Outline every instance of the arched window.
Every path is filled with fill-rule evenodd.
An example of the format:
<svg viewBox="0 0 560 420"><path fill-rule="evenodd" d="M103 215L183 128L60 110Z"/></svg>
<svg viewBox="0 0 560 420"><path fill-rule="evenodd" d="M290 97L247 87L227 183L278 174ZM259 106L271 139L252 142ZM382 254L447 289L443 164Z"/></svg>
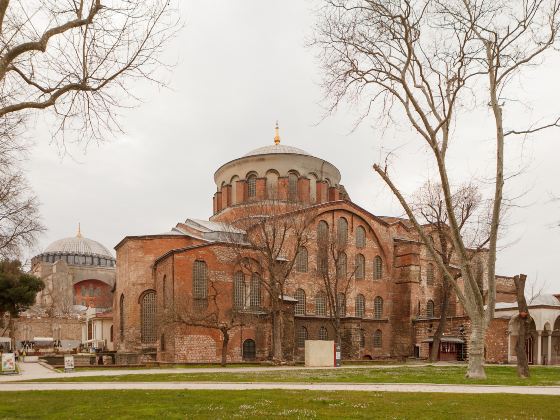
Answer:
<svg viewBox="0 0 560 420"><path fill-rule="evenodd" d="M434 318L434 303L432 300L428 300L426 310L428 319L429 318Z"/></svg>
<svg viewBox="0 0 560 420"><path fill-rule="evenodd" d="M300 348L305 346L305 342L308 338L308 331L306 327L302 326L301 326L298 331L297 342L297 346L300 347Z"/></svg>
<svg viewBox="0 0 560 420"><path fill-rule="evenodd" d="M366 244L366 234L365 230L362 226L358 226L356 229L355 239L356 241L356 247L359 248L364 248Z"/></svg>
<svg viewBox="0 0 560 420"><path fill-rule="evenodd" d="M328 244L329 233L329 229L328 225L326 221L321 220L318 224L317 227L317 244L318 248L327 248Z"/></svg>
<svg viewBox="0 0 560 420"><path fill-rule="evenodd" d="M427 275L426 277L427 281L427 285L433 285L434 283L434 265L431 263L430 262L427 266Z"/></svg>
<svg viewBox="0 0 560 420"><path fill-rule="evenodd" d="M237 271L234 275L234 309L240 309L244 308L245 304L245 276L241 271Z"/></svg>
<svg viewBox="0 0 560 420"><path fill-rule="evenodd" d="M200 260L195 260L193 267L193 296L195 309L201 309L207 307L208 287L208 270L207 265L204 261Z"/></svg>
<svg viewBox="0 0 560 420"><path fill-rule="evenodd" d="M152 343L156 341L156 327L155 323L156 319L156 295L155 291L147 291L141 299L141 339L142 343Z"/></svg>
<svg viewBox="0 0 560 420"><path fill-rule="evenodd" d="M256 356L256 346L255 341L251 339L248 339L243 342L243 352L242 356L243 360L255 360Z"/></svg>
<svg viewBox="0 0 560 420"><path fill-rule="evenodd" d="M316 295L315 300L315 314L319 316L326 316L326 304L327 304L326 300L326 296L324 292L320 292Z"/></svg>
<svg viewBox="0 0 560 420"><path fill-rule="evenodd" d="M365 346L365 331L366 330L362 329L360 331L360 348L364 348Z"/></svg>
<svg viewBox="0 0 560 420"><path fill-rule="evenodd" d="M377 319L381 319L383 316L383 301L382 297L378 296L374 298L374 318Z"/></svg>
<svg viewBox="0 0 560 420"><path fill-rule="evenodd" d="M381 279L383 274L382 271L382 259L379 255L375 257L374 262L374 273L373 278L376 280Z"/></svg>
<svg viewBox="0 0 560 420"><path fill-rule="evenodd" d="M355 303L355 316L359 318L363 318L365 315L365 298L363 294L359 294L356 296Z"/></svg>
<svg viewBox="0 0 560 420"><path fill-rule="evenodd" d="M382 346L382 331L378 329L378 330L375 331L373 337L373 347L376 348L381 348Z"/></svg>
<svg viewBox="0 0 560 420"><path fill-rule="evenodd" d="M231 186L231 204L233 205L238 204L239 198L238 200L237 193L237 183L239 180L239 176L235 175L231 178L230 182Z"/></svg>
<svg viewBox="0 0 560 420"><path fill-rule="evenodd" d="M355 277L358 281L365 278L365 259L363 255L364 254L356 254L356 260Z"/></svg>
<svg viewBox="0 0 560 420"><path fill-rule="evenodd" d="M160 337L160 351L164 352L166 348L165 341L165 335L162 333Z"/></svg>
<svg viewBox="0 0 560 420"><path fill-rule="evenodd" d="M346 246L348 237L348 223L346 219L342 217L338 219L337 234L337 244L339 248L343 248Z"/></svg>
<svg viewBox="0 0 560 420"><path fill-rule="evenodd" d="M297 201L298 197L298 176L295 172L290 172L288 175L288 200L291 201Z"/></svg>
<svg viewBox="0 0 560 420"><path fill-rule="evenodd" d="M305 315L306 311L306 295L304 290L302 289L297 289L295 293L295 300L296 298L297 302L295 305L295 315Z"/></svg>
<svg viewBox="0 0 560 420"><path fill-rule="evenodd" d="M162 294L163 308L166 308L167 304L167 279L166 275L164 275L162 281Z"/></svg>
<svg viewBox="0 0 560 420"><path fill-rule="evenodd" d="M251 279L250 303L251 308L256 309L261 308L261 279L259 273L253 273Z"/></svg>
<svg viewBox="0 0 560 420"><path fill-rule="evenodd" d="M337 278L341 279L345 279L347 275L347 257L345 253L344 252L340 252L337 263L336 272Z"/></svg>
<svg viewBox="0 0 560 420"><path fill-rule="evenodd" d="M337 299L338 311L339 317L345 317L346 315L346 297L344 293L338 293L337 295Z"/></svg>
<svg viewBox="0 0 560 420"><path fill-rule="evenodd" d="M257 178L255 174L250 174L247 178L247 190L248 198L255 198L256 196L256 182Z"/></svg>
<svg viewBox="0 0 560 420"><path fill-rule="evenodd" d="M321 326L319 330L319 340L328 340L328 330L323 326Z"/></svg>
<svg viewBox="0 0 560 420"><path fill-rule="evenodd" d="M119 329L120 339L123 340L124 336L125 323L124 308L125 310L124 301L124 294L121 294L120 300L119 303L119 308L120 322Z"/></svg>
<svg viewBox="0 0 560 420"><path fill-rule="evenodd" d="M308 270L308 252L306 248L304 247L300 247L296 256L296 262L295 267L297 272L307 272Z"/></svg>
<svg viewBox="0 0 560 420"><path fill-rule="evenodd" d="M315 174L311 173L308 176L310 182L309 186L310 192L310 200L311 204L312 204L316 203L317 199L317 177Z"/></svg>

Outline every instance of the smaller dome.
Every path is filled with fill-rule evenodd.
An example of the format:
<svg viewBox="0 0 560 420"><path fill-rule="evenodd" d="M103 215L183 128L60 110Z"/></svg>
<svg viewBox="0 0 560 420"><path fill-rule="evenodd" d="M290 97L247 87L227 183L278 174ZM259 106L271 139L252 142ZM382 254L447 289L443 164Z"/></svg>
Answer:
<svg viewBox="0 0 560 420"><path fill-rule="evenodd" d="M264 146L253 150L244 155L243 157L271 154L295 154L308 156L312 156L311 154L301 149L291 146L280 144L274 144L272 145Z"/></svg>
<svg viewBox="0 0 560 420"><path fill-rule="evenodd" d="M79 236L64 238L56 241L50 244L44 251L44 253L63 253L70 254L93 255L107 257L111 259L114 258L106 247L94 240L77 235Z"/></svg>

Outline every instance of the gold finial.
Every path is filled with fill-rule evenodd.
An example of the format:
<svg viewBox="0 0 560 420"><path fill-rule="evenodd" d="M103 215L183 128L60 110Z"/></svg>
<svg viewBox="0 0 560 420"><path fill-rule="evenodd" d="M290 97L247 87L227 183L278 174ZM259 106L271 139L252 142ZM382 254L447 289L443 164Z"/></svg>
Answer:
<svg viewBox="0 0 560 420"><path fill-rule="evenodd" d="M78 224L78 229L76 237L81 238L82 236L81 231L81 227L79 222Z"/></svg>
<svg viewBox="0 0 560 420"><path fill-rule="evenodd" d="M275 132L274 142L277 146L280 142L279 129L278 121L276 121Z"/></svg>

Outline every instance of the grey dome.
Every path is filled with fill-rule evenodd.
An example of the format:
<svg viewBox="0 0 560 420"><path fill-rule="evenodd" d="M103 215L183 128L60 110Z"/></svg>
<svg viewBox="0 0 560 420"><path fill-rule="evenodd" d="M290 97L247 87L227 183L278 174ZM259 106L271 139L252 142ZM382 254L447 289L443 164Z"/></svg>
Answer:
<svg viewBox="0 0 560 420"><path fill-rule="evenodd" d="M291 146L280 144L272 144L274 145L269 145L258 148L251 151L244 155L244 157L269 154L295 154L302 155L311 156L311 154L301 149Z"/></svg>
<svg viewBox="0 0 560 420"><path fill-rule="evenodd" d="M56 241L47 246L43 253L60 253L69 254L92 255L107 257L114 259L110 251L104 246L98 242L88 238L82 237L80 234L79 236L64 238Z"/></svg>

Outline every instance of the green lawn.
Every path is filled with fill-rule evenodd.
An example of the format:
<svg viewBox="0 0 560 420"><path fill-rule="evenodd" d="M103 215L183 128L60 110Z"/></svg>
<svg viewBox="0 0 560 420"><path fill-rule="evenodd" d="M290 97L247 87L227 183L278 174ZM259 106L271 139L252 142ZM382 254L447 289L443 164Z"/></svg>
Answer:
<svg viewBox="0 0 560 420"><path fill-rule="evenodd" d="M229 419L233 417L248 418L321 418L345 419L354 418L445 419L528 419L549 419L560 418L560 397L498 394L436 394L294 391L270 390L235 391L173 391L114 390L110 391L57 391L5 392L0 394L0 419L78 419L119 418L130 419L159 417L163 419L178 418Z"/></svg>
<svg viewBox="0 0 560 420"><path fill-rule="evenodd" d="M215 373L174 373L128 374L117 376L109 376L100 374L99 376L35 380L41 382L61 381L70 382L160 382L164 381L231 382L292 382L309 383L332 382L357 383L425 383L448 384L480 384L503 385L560 385L560 367L531 367L531 379L525 380L519 379L516 374L516 368L509 366L487 366L486 370L488 378L484 380L469 380L464 377L466 370L466 366L423 366L416 367L351 368L347 369L266 371L252 372L235 372L235 371Z"/></svg>

